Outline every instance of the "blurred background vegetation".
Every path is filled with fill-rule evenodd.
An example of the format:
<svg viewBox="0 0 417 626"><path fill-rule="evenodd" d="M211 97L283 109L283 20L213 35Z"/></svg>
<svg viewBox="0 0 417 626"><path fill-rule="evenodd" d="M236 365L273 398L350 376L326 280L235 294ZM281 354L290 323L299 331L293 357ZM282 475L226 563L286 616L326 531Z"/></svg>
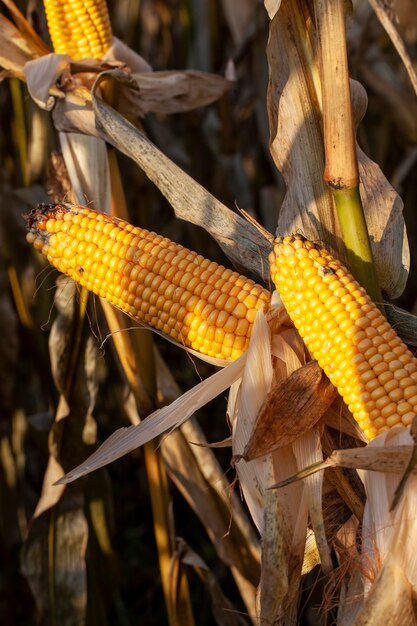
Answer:
<svg viewBox="0 0 417 626"><path fill-rule="evenodd" d="M48 456L48 435L58 397L53 380L47 343L57 307L53 303L57 273L42 263L25 241L25 226L21 216L39 201L48 201L48 189L65 198L65 177L59 178L59 145L49 114L36 107L23 84L13 78L0 83L1 130L0 135L0 320L1 326L0 363L0 622L9 626L38 624L37 597L49 582L37 579L34 570L42 555L37 552L31 520L41 492ZM194 69L223 74L233 61L236 74L236 87L214 104L185 114L166 116L150 114L141 122L147 135L168 156L229 207L243 208L273 233L285 188L269 154L267 102L268 68L265 53L269 21L262 3L254 0L122 0L108 2L114 34L142 56L155 70ZM87 624L160 625L168 623L160 579L148 485L141 449L100 471L88 485L84 519L76 515L68 523L67 548L88 572ZM369 99L368 112L359 129L358 141L368 155L378 164L404 200L412 263L409 282L398 304L416 313L417 103L398 56L366 1L359 0L349 20L350 74L365 86ZM176 219L168 203L133 162L117 154L131 221L168 237L228 265L215 242L204 231ZM109 332L104 317L92 301L88 321L94 336L99 385L94 411L100 441L117 429L129 424L124 408L126 382L110 341L102 342ZM175 521L175 533L203 558L244 624L249 622L230 570L218 557L201 522L172 484L170 510ZM186 390L213 371L209 364L192 362L185 352L156 337L155 341L181 389ZM215 623L209 585L190 567L189 582L196 623L205 626ZM209 442L220 441L230 435L226 420L226 400L223 396L199 413L199 421ZM417 17L413 0L395 0L391 4L413 60L417 63ZM17 3L42 38L49 42L42 2ZM316 609L322 598L311 598L307 588L300 620L308 625L320 622ZM214 451L231 483L235 472L229 465L229 452L220 448ZM63 616L55 621L43 618L42 624L82 624ZM74 450L73 464L86 453ZM71 549L71 535L79 537L79 544ZM77 602L76 595L61 602ZM223 615L223 624L235 623ZM88 541L84 525L89 526Z"/></svg>

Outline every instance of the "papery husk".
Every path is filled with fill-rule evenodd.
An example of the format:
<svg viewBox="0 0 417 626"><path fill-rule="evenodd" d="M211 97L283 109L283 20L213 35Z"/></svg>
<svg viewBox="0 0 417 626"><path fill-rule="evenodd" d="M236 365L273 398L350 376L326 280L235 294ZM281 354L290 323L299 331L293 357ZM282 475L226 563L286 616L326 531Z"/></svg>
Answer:
<svg viewBox="0 0 417 626"><path fill-rule="evenodd" d="M390 510L396 489L400 479L400 475L362 471L360 473L365 486L367 497L362 527L361 553L358 557L359 567L355 568L347 589L345 609L341 611L340 621L343 626L353 623L353 619L358 619L360 625L380 623L384 595L389 601L384 614L395 620L387 623L406 623L414 624L414 608L410 609L411 601L417 581L417 555L415 549L417 537L417 522L415 514L417 503L417 476L414 474L409 477L402 496L394 510ZM385 446L409 446L412 441L409 429L393 429L376 438L368 446L369 450L379 448L383 450ZM360 603L357 597L360 586L362 590ZM389 596L385 590L392 586ZM396 621L399 616L407 621ZM393 578L398 579L395 584Z"/></svg>
<svg viewBox="0 0 417 626"><path fill-rule="evenodd" d="M325 460L305 467L298 472L286 478L272 487L276 488L280 488L295 481L303 479L315 473L327 468L336 467L341 467L353 469L361 469L373 472L381 472L391 474L400 474L404 472L413 452L413 445L393 445L382 448L361 447L349 449L334 450ZM412 473L417 473L417 469L414 468Z"/></svg>
<svg viewBox="0 0 417 626"><path fill-rule="evenodd" d="M295 330L282 327L275 328L272 344L265 318L258 313L253 331L242 380L236 382L229 397L228 413L233 426L233 449L236 468L243 493L252 517L262 536L262 558L261 577L258 595L259 624L295 624L297 620L298 595L302 572L309 569L308 562L318 563L317 551L326 570L331 569L331 561L324 529L321 501L322 493L322 476L302 484L293 484L287 489L273 494L269 489L275 479L293 467L322 458L318 433L312 428L291 444L285 445L278 450L248 462L242 455L256 428L256 416L267 396L273 375L276 381L285 381L290 373L299 368L305 361L305 351L301 339ZM306 548L308 512L314 528L315 538L313 547ZM276 358L274 370L271 361L271 349Z"/></svg>
<svg viewBox="0 0 417 626"><path fill-rule="evenodd" d="M316 425L336 397L337 392L315 360L310 362L296 370L284 381L277 381L270 391L258 414L257 422L252 435L244 451L244 457L248 460L267 454L278 448L292 443L302 435Z"/></svg>
<svg viewBox="0 0 417 626"><path fill-rule="evenodd" d="M82 130L88 134L96 134L94 119L88 125L76 113L91 112L90 90L97 73L102 70L95 85L95 90L102 82L117 81L117 89L112 89L112 103L120 112L133 116L143 116L150 112L164 114L170 114L189 111L209 104L217 100L234 86L235 81L226 79L219 75L191 70L165 71L153 72L143 59L132 52L132 59L125 53L123 57L128 59L135 70L129 71L122 63L122 59L111 61L112 55L109 51L108 62L87 59L80 62L74 62L69 55L52 53L35 59L27 58L20 59L31 96L40 107L50 110L55 103L57 109L54 113L55 128L62 131L75 132ZM114 54L126 48L120 44L111 49ZM17 61L12 68L19 68L19 77L23 77L20 66ZM58 103L53 99L52 95L58 96ZM112 69L112 65L120 66Z"/></svg>
<svg viewBox="0 0 417 626"><path fill-rule="evenodd" d="M403 570L398 565L393 557L388 556L377 579L374 583L363 607L355 619L354 626L379 626L383 624L397 624L403 626L417 626L416 605L416 596L414 588L404 574Z"/></svg>
<svg viewBox="0 0 417 626"><path fill-rule="evenodd" d="M90 206L94 209L109 213L111 204L110 179L106 145L100 138L94 137L77 133L59 133L62 153L75 197L80 204Z"/></svg>
<svg viewBox="0 0 417 626"><path fill-rule="evenodd" d="M248 350L246 354L246 362L242 378L236 381L229 396L228 409L228 415L232 426L233 454L236 459L243 457L245 448L254 428L258 412L263 403L271 385L273 376L273 371L271 359L270 332L265 315L260 311L256 317ZM269 454L266 458L253 460L248 464L244 459L238 460L235 465L245 499L255 524L262 534L264 510L264 493L272 472L272 459Z"/></svg>

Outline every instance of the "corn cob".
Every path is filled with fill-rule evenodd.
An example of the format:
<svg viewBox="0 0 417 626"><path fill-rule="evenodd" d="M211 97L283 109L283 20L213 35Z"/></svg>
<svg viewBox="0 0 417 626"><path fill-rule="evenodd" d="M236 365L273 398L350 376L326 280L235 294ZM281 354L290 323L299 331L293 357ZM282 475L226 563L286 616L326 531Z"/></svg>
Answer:
<svg viewBox="0 0 417 626"><path fill-rule="evenodd" d="M211 357L225 359L237 359L247 348L256 312L270 301L270 293L245 277L203 257L163 237L131 225L117 218L84 207L61 205L40 205L30 216L28 222L29 229L28 240L60 271L74 279L80 285L106 299L132 317L168 335L175 341Z"/></svg>
<svg viewBox="0 0 417 626"><path fill-rule="evenodd" d="M67 53L74 59L92 58L101 59L112 43L112 32L107 7L105 0L45 0L45 9L49 32L55 53Z"/></svg>
<svg viewBox="0 0 417 626"><path fill-rule="evenodd" d="M271 276L290 317L298 330L311 354L318 362L345 401L366 437L370 440L380 433L396 425L409 426L417 412L417 360L401 340L361 286L349 273L347 269L325 249L307 240L301 235L276 238L270 258Z"/></svg>

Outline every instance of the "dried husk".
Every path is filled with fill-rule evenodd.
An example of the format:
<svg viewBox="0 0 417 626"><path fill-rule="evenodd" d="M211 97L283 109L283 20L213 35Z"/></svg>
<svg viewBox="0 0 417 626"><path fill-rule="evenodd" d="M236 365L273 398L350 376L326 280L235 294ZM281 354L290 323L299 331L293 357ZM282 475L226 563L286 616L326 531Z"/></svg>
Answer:
<svg viewBox="0 0 417 626"><path fill-rule="evenodd" d="M397 624L403 626L416 626L417 622L416 607L416 597L414 588L404 574L401 568L396 564L395 559L390 557L385 562L368 596L364 606L356 617L353 626L378 626L383 623L390 624ZM345 626L346 621L342 621L340 626Z"/></svg>
<svg viewBox="0 0 417 626"><path fill-rule="evenodd" d="M276 449L292 443L304 433L314 427L324 414L337 396L337 392L315 360L310 362L295 371L284 381L277 381L270 391L258 414L258 418L252 435L244 451L244 459L249 460L271 452Z"/></svg>

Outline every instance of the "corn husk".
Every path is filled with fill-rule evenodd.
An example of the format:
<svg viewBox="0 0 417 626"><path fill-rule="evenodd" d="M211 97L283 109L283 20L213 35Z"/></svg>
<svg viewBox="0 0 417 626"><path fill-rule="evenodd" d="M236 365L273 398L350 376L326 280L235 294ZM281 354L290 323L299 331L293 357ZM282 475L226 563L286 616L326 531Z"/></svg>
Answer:
<svg viewBox="0 0 417 626"><path fill-rule="evenodd" d="M412 603L412 599L417 582L417 559L414 547L417 535L416 518L416 499L417 477L413 474L406 485L403 495L396 507L391 510L394 494L400 479L399 474L385 473L378 473L362 469L361 474L367 494L362 530L362 552L356 555L359 567L355 568L347 589L346 604L340 613L340 623L346 625L354 622L361 625L377 623L383 617L389 619L388 623L414 624L416 619ZM376 438L368 447L382 450L387 446L410 446L411 440L409 429L394 429Z"/></svg>

